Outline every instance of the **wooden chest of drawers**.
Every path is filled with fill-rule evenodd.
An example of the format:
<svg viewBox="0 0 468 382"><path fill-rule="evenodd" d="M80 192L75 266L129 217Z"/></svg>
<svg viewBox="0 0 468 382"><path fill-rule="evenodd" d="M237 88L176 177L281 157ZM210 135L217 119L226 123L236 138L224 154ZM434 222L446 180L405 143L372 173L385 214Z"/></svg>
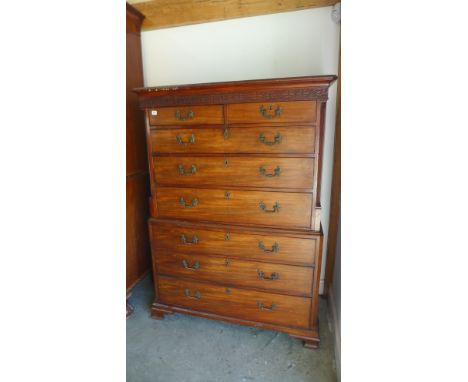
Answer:
<svg viewBox="0 0 468 382"><path fill-rule="evenodd" d="M246 325L282 331L303 340L306 347L316 347L319 342L317 313L322 244L320 224L320 198L321 150L324 128L325 108L330 84L335 80L336 76L320 76L138 89L140 106L146 113L147 142L152 194L150 201L151 216L149 223L156 297L152 307L152 314L156 319L173 312L184 313Z"/></svg>

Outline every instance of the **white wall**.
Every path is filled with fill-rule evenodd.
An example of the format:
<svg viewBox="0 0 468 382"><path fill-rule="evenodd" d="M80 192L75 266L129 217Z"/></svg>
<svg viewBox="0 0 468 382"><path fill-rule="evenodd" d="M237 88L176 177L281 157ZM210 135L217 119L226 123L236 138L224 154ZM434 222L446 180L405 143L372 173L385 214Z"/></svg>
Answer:
<svg viewBox="0 0 468 382"><path fill-rule="evenodd" d="M339 54L339 26L331 20L331 7L325 7L300 11L253 17L142 32L141 37L145 86L154 86L283 77L329 74L337 74ZM324 252L326 254L326 236L328 228L335 119L336 83L330 90L330 97L327 110L322 181L322 223L325 235ZM322 268L322 280L325 273Z"/></svg>

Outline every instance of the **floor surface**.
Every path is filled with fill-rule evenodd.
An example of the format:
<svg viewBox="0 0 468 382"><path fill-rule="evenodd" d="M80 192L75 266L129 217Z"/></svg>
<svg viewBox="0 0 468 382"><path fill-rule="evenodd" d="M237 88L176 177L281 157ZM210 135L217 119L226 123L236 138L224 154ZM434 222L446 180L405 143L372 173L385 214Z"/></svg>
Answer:
<svg viewBox="0 0 468 382"><path fill-rule="evenodd" d="M290 338L287 334L237 325L179 314L166 315L163 321L150 318L150 307L154 295L151 277L147 276L133 289L130 301L136 310L127 320L127 382L306 382L336 382L336 376L332 333L328 321L326 301L321 298L319 308L320 330L321 341L319 349L305 349L299 340Z"/></svg>

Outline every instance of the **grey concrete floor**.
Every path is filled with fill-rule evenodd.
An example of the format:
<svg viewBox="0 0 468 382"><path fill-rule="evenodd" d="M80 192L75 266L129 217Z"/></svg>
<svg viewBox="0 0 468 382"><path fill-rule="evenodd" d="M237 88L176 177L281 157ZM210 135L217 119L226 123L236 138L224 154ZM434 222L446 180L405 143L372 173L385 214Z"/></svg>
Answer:
<svg viewBox="0 0 468 382"><path fill-rule="evenodd" d="M154 296L151 276L147 276L133 289L130 301L135 308L134 312L127 320L127 382L300 382L336 382L336 376L332 333L329 328L326 301L321 299L319 307L320 331L321 340L319 350L304 349L300 340L290 338L287 334L226 323L179 314L166 315L163 321L150 318L150 305Z"/></svg>

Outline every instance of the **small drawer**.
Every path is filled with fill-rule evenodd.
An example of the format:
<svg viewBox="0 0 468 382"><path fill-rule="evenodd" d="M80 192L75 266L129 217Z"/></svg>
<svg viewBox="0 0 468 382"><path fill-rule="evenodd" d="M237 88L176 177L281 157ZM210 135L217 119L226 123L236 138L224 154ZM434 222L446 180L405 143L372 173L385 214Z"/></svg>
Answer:
<svg viewBox="0 0 468 382"><path fill-rule="evenodd" d="M293 296L288 296L245 289L234 288L170 277L157 276L158 292L158 301L169 305L173 305L204 312L251 321L304 328L309 328L311 303L312 298Z"/></svg>
<svg viewBox="0 0 468 382"><path fill-rule="evenodd" d="M156 191L156 200L159 217L167 218L228 223L241 223L265 226L273 226L295 228L310 228L312 209L312 193L297 193L229 190L158 187Z"/></svg>
<svg viewBox="0 0 468 382"><path fill-rule="evenodd" d="M210 281L229 285L250 287L277 292L284 292L304 296L312 296L312 284L314 269L310 267L304 267L289 265L249 261L231 258L228 253L223 257L201 255L173 253L164 249L153 249L153 256L158 274L191 278L203 281Z"/></svg>
<svg viewBox="0 0 468 382"><path fill-rule="evenodd" d="M315 127L287 126L253 127L237 127L225 129L221 127L182 129L164 129L151 131L150 139L152 152L156 154L161 153L249 153L272 154L306 154L315 152L315 141L316 131Z"/></svg>
<svg viewBox="0 0 468 382"><path fill-rule="evenodd" d="M219 229L202 227L198 224L186 223L182 226L171 223L152 221L150 225L150 235L153 248L163 248L173 252L192 254L226 255L252 260L268 261L274 263L281 263L313 266L320 247L319 236L311 235L310 238L293 237L277 233L259 233L235 230L227 226Z"/></svg>
<svg viewBox="0 0 468 382"><path fill-rule="evenodd" d="M224 122L222 106L215 105L211 106L198 106L176 107L164 107L149 109L147 110L150 126L166 125L185 125L208 124L223 124Z"/></svg>
<svg viewBox="0 0 468 382"><path fill-rule="evenodd" d="M193 186L205 185L220 186L240 186L274 188L294 188L313 189L314 158L291 158L269 157L260 158L252 157L152 157L156 183L160 185L170 185Z"/></svg>
<svg viewBox="0 0 468 382"><path fill-rule="evenodd" d="M316 123L317 107L316 101L297 101L295 102L253 103L231 104L227 106L227 119L229 124L246 123Z"/></svg>

